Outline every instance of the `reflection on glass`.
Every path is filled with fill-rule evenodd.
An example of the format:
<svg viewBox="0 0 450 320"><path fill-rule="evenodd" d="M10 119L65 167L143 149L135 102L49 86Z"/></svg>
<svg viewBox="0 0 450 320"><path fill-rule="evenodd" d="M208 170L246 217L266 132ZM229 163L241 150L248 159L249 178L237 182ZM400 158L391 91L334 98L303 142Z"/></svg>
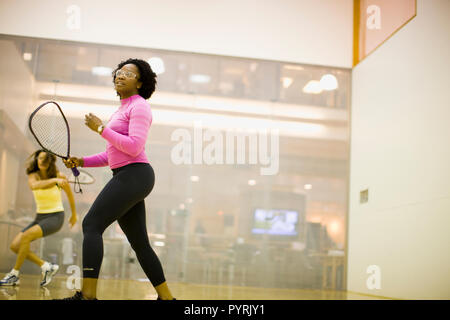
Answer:
<svg viewBox="0 0 450 320"><path fill-rule="evenodd" d="M145 150L156 174L156 184L147 201L147 227L151 244L162 261L168 281L233 286L314 289L343 289L345 270L338 267L335 284L324 281L330 254L345 254L348 170L348 118L350 78L350 70L267 61L164 51L3 36L0 40L1 51L10 67L0 68L0 79L7 79L10 90L21 93L0 104L1 124L0 151L0 234L2 243L8 243L7 234L13 234L33 217L34 210L24 171L25 158L35 147L26 126L26 120L34 104L54 96L53 80L60 80L56 97L67 110L73 138L72 153L76 155L94 154L104 150L103 140L92 138L92 133L84 127L83 114L90 112L100 115L105 123L117 106L116 99L110 92L113 85L109 68L114 68L117 61L132 57L154 61L155 70L160 66L155 96L149 100L154 118ZM104 233L105 256L102 267L102 278L146 279L118 224L113 224ZM229 151L225 142L227 132L236 133L239 128L246 132L263 128L280 129L278 153L270 153L270 143L265 144L267 156L277 157L279 167L278 174L263 176L259 169L268 165L249 161L251 153L260 151L264 138L252 145L247 135L241 151L236 142ZM68 264L81 265L82 227L71 230L66 225L59 233L37 245L43 256L67 269ZM205 161L175 164L170 157L177 142L171 135L178 129L188 130L192 160L197 150L204 161L205 155L221 156L242 154L242 161L215 163ZM76 199L81 222L98 193L111 177L110 169L90 170L96 182L83 188L83 194ZM4 246L0 251L0 273L11 266L12 253ZM303 89L312 81L318 82L322 91L316 94L305 93ZM195 121L201 119L205 131L213 134L196 135ZM36 269L29 267L23 271L36 274ZM68 259L67 250L70 246L72 259ZM64 172L65 168L60 162L57 167ZM224 142L221 147L218 142L222 136Z"/></svg>

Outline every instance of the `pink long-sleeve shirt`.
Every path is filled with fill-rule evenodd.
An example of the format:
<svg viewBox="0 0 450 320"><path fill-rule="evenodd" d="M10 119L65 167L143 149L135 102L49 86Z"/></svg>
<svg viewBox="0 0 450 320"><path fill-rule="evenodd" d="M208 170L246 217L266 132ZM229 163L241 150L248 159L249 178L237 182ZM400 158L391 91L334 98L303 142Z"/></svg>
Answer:
<svg viewBox="0 0 450 320"><path fill-rule="evenodd" d="M106 151L101 153L85 157L83 157L84 163L84 167L99 167L108 165L112 169L124 166L133 163L149 163L145 151L145 145L149 129L152 122L152 113L149 105L146 100L139 95L134 95L121 101L121 105L117 111L113 114L104 129L101 136L107 140L107 144Z"/></svg>

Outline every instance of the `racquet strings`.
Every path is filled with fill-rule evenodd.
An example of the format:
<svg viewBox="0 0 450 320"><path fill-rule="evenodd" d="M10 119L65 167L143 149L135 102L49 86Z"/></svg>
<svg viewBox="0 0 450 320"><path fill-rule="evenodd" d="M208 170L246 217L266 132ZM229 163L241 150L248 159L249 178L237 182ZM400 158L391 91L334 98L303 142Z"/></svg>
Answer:
<svg viewBox="0 0 450 320"><path fill-rule="evenodd" d="M66 122L60 110L56 104L52 102L48 102L34 113L30 121L30 128L41 146L45 149L63 158L66 158L68 154L68 148L69 134ZM82 193L81 186L77 177L75 177L75 182L74 189L75 193Z"/></svg>
<svg viewBox="0 0 450 320"><path fill-rule="evenodd" d="M68 151L68 131L66 123L59 109L55 103L49 102L39 109L33 116L30 123L31 128L38 141L40 142L41 146L55 154L66 158Z"/></svg>

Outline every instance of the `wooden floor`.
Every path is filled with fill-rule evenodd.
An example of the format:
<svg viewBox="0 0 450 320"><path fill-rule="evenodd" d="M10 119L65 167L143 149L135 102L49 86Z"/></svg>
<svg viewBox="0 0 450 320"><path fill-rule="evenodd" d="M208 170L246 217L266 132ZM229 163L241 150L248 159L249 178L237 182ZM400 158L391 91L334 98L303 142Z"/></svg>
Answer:
<svg viewBox="0 0 450 320"><path fill-rule="evenodd" d="M233 287L210 285L183 283L168 283L173 295L180 300L379 300L380 298L339 291L304 290L296 289L282 289L247 287L231 286ZM53 281L45 288L40 288L39 283L40 277L36 275L20 275L20 285L15 287L0 287L0 300L48 300L72 296L74 291L67 288L67 277L59 276L54 277ZM101 300L153 300L157 297L156 292L148 281L109 279L99 279L98 298ZM2 279L5 274L0 274Z"/></svg>

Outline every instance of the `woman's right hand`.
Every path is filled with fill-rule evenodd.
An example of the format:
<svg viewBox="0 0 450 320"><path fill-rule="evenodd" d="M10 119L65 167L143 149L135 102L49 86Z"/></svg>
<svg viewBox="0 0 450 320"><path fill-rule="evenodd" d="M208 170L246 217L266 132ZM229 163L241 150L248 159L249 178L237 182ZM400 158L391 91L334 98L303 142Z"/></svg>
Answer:
<svg viewBox="0 0 450 320"><path fill-rule="evenodd" d="M84 162L83 158L71 157L70 158L66 160L64 159L62 160L66 167L68 168L79 167L83 167L84 163Z"/></svg>
<svg viewBox="0 0 450 320"><path fill-rule="evenodd" d="M60 188L64 188L68 186L68 181L66 179L58 178L54 178L56 183Z"/></svg>

